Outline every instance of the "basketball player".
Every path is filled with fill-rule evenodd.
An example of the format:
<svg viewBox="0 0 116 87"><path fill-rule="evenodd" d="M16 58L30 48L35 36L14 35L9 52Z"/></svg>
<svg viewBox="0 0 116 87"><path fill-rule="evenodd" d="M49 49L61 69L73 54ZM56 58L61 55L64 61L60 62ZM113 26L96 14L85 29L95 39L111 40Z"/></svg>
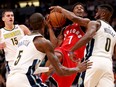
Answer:
<svg viewBox="0 0 116 87"><path fill-rule="evenodd" d="M40 77L39 77L35 75L34 76L34 72L40 65L45 56L46 54L48 58L58 75L70 75L74 73L81 72L85 70L91 66L92 62L85 61L85 62L79 64L78 67L72 68L67 68L61 65L59 61L58 60L57 56L55 56L53 46L52 48L52 43L48 40L47 40L43 37L45 25L45 20L43 16L39 13L34 13L30 18L30 24L33 30L33 34L31 35L27 35L23 37L20 41L18 45L18 48L15 60L13 66L13 68L11 68L11 71L8 77L6 86L9 87L42 87L47 87L46 85L42 83Z"/></svg>
<svg viewBox="0 0 116 87"><path fill-rule="evenodd" d="M3 11L2 14L2 19L4 23L5 26L4 27L0 29L0 41L1 41L0 45L0 49L3 49L5 53L5 60L7 61L9 69L8 67L8 70L10 70L12 63L14 59L15 53L16 55L17 46L18 42L23 36L31 33L29 29L24 25L15 25L14 22L14 14L12 10L7 9Z"/></svg>
<svg viewBox="0 0 116 87"><path fill-rule="evenodd" d="M86 47L86 53L84 58L85 60L88 59L93 62L92 68L88 70L86 70L86 72L81 73L80 76L78 84L78 87L114 87L114 79L113 72L112 67L113 69L112 62L112 58L113 52L116 52L116 47L115 49L116 43L116 33L112 27L109 24L110 19L113 13L113 8L110 6L105 4L98 6L97 12L95 16L96 19L99 19L95 21L89 21L89 24L87 20L76 16L72 13L58 6L57 8L57 6L54 8L58 10L65 14L68 18L74 20L72 21L79 22L77 23L84 25L82 24L87 25L87 31L85 35L75 44L71 50L70 55L71 59L73 57L73 53L74 51L87 43L88 43ZM55 7L51 7L53 8Z"/></svg>
<svg viewBox="0 0 116 87"><path fill-rule="evenodd" d="M68 55L68 52L72 47L77 42L81 39L84 34L84 33L80 27L78 23L73 23L71 24L67 26L66 26L64 30L61 30L60 34L59 34L58 38L56 38L51 27L49 30L50 38L51 42L53 42L55 49L55 53L58 57L63 66L68 67L73 67L77 66L77 62L74 61L78 60L77 61L82 59L84 56L84 52L85 46L84 46L79 49L75 51L75 59L71 60ZM51 76L50 81L52 78L57 85L57 87L70 87L72 84L77 74L73 74L69 76L60 76L55 73ZM72 9L74 14L78 16L84 17L82 16L84 16L84 5L81 3L76 3L73 7ZM41 79L42 77L42 79L44 83L45 81L49 75L50 74L52 73L49 73L53 71L51 71L48 73L42 74ZM46 66L48 66L49 65L47 60Z"/></svg>

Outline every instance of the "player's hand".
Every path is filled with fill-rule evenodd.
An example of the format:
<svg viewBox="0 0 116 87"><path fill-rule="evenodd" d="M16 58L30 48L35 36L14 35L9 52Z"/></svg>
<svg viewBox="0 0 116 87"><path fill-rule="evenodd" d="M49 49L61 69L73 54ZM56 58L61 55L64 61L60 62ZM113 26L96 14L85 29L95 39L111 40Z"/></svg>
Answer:
<svg viewBox="0 0 116 87"><path fill-rule="evenodd" d="M6 46L5 42L1 42L0 45L0 49L4 49Z"/></svg>
<svg viewBox="0 0 116 87"><path fill-rule="evenodd" d="M62 7L58 6L52 6L49 8L51 11L51 12L58 11L56 12L61 12L62 11Z"/></svg>
<svg viewBox="0 0 116 87"><path fill-rule="evenodd" d="M81 61L78 65L77 68L79 73L85 71L87 69L91 68L93 62L88 61L90 60L85 60L85 61L81 63Z"/></svg>

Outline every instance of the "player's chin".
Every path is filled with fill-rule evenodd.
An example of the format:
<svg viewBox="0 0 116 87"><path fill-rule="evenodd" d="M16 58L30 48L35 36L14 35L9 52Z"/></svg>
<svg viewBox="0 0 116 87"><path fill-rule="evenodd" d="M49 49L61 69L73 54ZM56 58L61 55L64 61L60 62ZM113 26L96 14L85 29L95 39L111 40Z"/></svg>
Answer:
<svg viewBox="0 0 116 87"><path fill-rule="evenodd" d="M81 13L75 13L76 16L83 17L83 14Z"/></svg>

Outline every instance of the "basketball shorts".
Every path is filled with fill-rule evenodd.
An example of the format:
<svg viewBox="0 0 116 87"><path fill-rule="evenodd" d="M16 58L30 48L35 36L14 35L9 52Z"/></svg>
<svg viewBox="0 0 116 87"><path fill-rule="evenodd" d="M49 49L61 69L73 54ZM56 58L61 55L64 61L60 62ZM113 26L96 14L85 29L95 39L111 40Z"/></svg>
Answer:
<svg viewBox="0 0 116 87"><path fill-rule="evenodd" d="M93 56L88 59L93 62L93 63L90 69L88 69L84 72L80 73L79 79L78 82L78 87L114 87L114 79L112 67L112 60L111 62L110 58L101 57L97 57Z"/></svg>

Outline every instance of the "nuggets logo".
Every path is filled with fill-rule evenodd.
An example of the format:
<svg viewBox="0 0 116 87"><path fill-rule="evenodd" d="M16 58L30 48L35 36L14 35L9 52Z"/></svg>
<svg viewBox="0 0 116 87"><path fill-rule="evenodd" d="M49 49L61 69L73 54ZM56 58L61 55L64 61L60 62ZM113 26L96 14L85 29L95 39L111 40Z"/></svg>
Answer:
<svg viewBox="0 0 116 87"><path fill-rule="evenodd" d="M21 35L21 34L20 30L16 30L18 31L12 31L14 32L4 34L4 39L10 38L16 36Z"/></svg>

